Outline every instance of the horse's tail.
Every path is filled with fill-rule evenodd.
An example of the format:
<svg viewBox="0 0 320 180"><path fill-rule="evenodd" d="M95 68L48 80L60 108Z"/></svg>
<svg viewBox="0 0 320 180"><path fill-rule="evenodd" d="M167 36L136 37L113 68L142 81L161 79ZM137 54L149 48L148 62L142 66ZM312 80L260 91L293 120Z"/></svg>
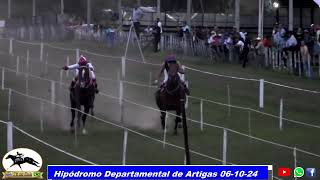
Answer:
<svg viewBox="0 0 320 180"><path fill-rule="evenodd" d="M39 164L39 162L38 162L32 158L28 157L26 157L25 160L26 162L26 160L31 162L34 163Z"/></svg>

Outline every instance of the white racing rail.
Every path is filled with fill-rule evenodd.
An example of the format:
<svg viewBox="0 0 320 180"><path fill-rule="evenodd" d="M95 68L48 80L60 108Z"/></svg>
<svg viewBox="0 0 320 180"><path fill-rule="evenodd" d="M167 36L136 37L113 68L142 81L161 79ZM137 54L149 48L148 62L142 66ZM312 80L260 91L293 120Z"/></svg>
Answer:
<svg viewBox="0 0 320 180"><path fill-rule="evenodd" d="M285 145L270 141L250 135L243 133L227 128L220 126L202 122L204 126L205 125L211 127L217 128L222 130L226 130L233 133L259 141L263 142L280 147L292 150L295 150L305 154L320 158L320 155L304 150L298 148ZM54 103L54 101L50 101L36 97L28 95L25 94L15 90L11 91L14 92L23 96L27 97L41 101L61 107L69 109L73 109L64 105ZM162 112L160 110L155 108L137 103L128 99L123 98L123 101L128 103L148 109L158 112ZM92 117L100 121L116 126L120 128L123 128L129 131L127 128L112 122L104 120L100 118L87 114L90 117ZM110 95L107 93L101 92L102 96L118 100L121 98ZM28 76L33 77L40 79L56 83L62 83L60 82L51 80L32 75ZM188 121L199 124L202 123L198 121L190 118L187 118ZM169 114L174 117L177 117L177 115L169 112L166 114ZM5 69L12 71L10 72L15 72L15 70L14 70L6 68ZM164 141L158 140L158 142L161 142L167 144L169 144ZM64 87L69 85L63 83ZM5 90L9 90L8 88L4 88ZM20 73L23 74L27 74L25 73ZM134 133L136 133L135 130Z"/></svg>
<svg viewBox="0 0 320 180"><path fill-rule="evenodd" d="M258 82L260 80L258 79L245 78L239 77L231 76L220 74L209 72L201 70L186 66L186 70L187 69L199 72L205 74L227 78L235 79L239 80L252 81ZM320 94L320 91L315 90L311 90L285 85L279 83L275 83L270 81L265 81L265 82L275 86L296 90L310 93L319 94ZM76 51L77 49L61 47L55 46L48 43L34 43L16 40L17 42L29 45L36 45L40 46L42 44L49 47L61 50L70 51ZM88 51L85 51L81 50L81 51L95 55L108 58L117 59L121 59L121 57L114 56L110 56L96 53ZM128 61L131 61L149 65L159 66L162 64L157 64L153 63L145 62L133 59L127 58ZM1 39L9 40L11 39L5 38L0 38Z"/></svg>
<svg viewBox="0 0 320 180"><path fill-rule="evenodd" d="M212 100L203 98L192 96L188 96L188 98L198 100L201 102L206 102L214 104L231 108L240 109L246 111L250 111L263 115L271 117L276 119L280 119L281 118L277 115L274 115L269 113L263 112L253 108L240 106L222 103L223 102L219 102ZM314 128L320 129L320 126L303 122L282 117L282 120L292 123L309 127ZM131 85L149 88L157 88L157 86L153 86L151 85L134 82L126 81L122 81L123 83ZM47 66L59 69L60 70L62 66L55 65L44 62L40 62L36 59L35 59L20 57L20 59L32 61L39 63L43 63ZM98 75L101 75L98 73L96 73L98 79L102 80L115 82L119 82L121 80L117 80L110 78L106 78ZM52 81L49 79L41 78L44 80ZM315 93L318 91L314 91ZM15 73L17 71L16 69ZM311 91L309 92L314 92L312 91ZM17 67L18 69L18 64Z"/></svg>
<svg viewBox="0 0 320 180"><path fill-rule="evenodd" d="M36 141L40 142L40 143L45 145L51 148L64 154L69 156L86 163L93 165L97 165L97 164L85 159L70 153L57 147L50 144L28 133L22 129L14 125L13 124L13 128L17 130L23 134L31 138ZM8 122L1 120L0 119L0 123L7 124L8 124Z"/></svg>
<svg viewBox="0 0 320 180"><path fill-rule="evenodd" d="M115 123L110 121L105 120L101 118L94 116L93 116L82 111L80 111L80 112L87 115L89 117L91 117L99 121L116 127L127 131L132 133L146 138L160 143L164 143L169 146L173 147L177 149L184 150L184 147L179 146L168 142L163 142L163 141L144 134L137 131L121 125ZM65 109L78 111L80 110L75 109L61 104L54 103L51 101L46 100L38 97L30 96L32 95L27 95L24 93L9 88L5 88L5 90L7 90L22 96L32 99L49 104L60 107ZM223 162L220 159L203 154L193 150L190 150L190 152L196 155L214 160L219 162ZM118 99L117 97L106 95L106 97L109 97L114 99ZM232 163L226 162L229 164L234 164Z"/></svg>

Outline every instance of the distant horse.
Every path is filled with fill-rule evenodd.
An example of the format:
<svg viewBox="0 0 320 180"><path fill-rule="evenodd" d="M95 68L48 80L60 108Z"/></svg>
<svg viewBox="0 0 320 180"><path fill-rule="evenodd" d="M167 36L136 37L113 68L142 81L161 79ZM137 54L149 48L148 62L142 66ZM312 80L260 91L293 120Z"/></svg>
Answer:
<svg viewBox="0 0 320 180"><path fill-rule="evenodd" d="M156 92L156 102L161 112L161 120L162 128L165 129L166 123L165 125L166 112L169 111L176 111L176 115L174 131L174 135L178 135L177 127L178 129L178 124L181 123L181 114L186 111L185 110L186 95L186 91L183 84L181 83L180 78L178 74L173 74L175 75L169 75L166 85L161 89Z"/></svg>
<svg viewBox="0 0 320 180"><path fill-rule="evenodd" d="M85 126L87 115L89 112L91 108L92 110L92 115L93 113L93 107L95 95L95 87L91 85L90 86L89 68L86 66L80 66L77 81L74 88L71 89L70 94L71 108L72 118L70 126L71 126L71 131L73 132L75 131L74 126L74 121L75 117L76 109L78 110L77 117L77 128L81 127L80 124L80 120L82 117L82 133L85 134L87 133ZM82 114L81 109L82 105L84 108L84 114Z"/></svg>
<svg viewBox="0 0 320 180"><path fill-rule="evenodd" d="M24 158L19 156L9 155L4 159L10 159L14 162L13 163L10 167L10 168L15 165L18 165L22 171L21 164L27 163L33 165L37 167L39 167L38 163L39 165L39 163L32 158L28 157L24 157Z"/></svg>

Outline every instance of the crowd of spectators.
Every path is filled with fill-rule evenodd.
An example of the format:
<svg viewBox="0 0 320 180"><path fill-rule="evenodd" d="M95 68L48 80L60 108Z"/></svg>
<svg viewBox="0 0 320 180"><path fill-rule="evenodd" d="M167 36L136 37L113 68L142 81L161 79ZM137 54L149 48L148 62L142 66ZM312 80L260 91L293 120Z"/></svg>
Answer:
<svg viewBox="0 0 320 180"><path fill-rule="evenodd" d="M290 31L281 24L276 24L272 32L272 36L266 36L262 41L263 46L272 50L273 51L277 52L278 55L276 64L279 65L283 64L284 68L289 68L294 70L295 74L298 74L299 69L302 69L303 73L308 77L312 77L312 67L316 65L317 61L315 61L319 58L320 50L320 37L319 39L320 31L320 27L313 24L308 28L304 29L300 27L294 31ZM288 62L293 60L296 59L294 62ZM289 67L290 64L293 67Z"/></svg>
<svg viewBox="0 0 320 180"><path fill-rule="evenodd" d="M264 56L272 57L276 59L276 66L283 66L283 68L294 68L296 73L298 68L301 68L306 76L310 77L312 73L312 66L316 65L320 52L320 27L312 24L310 27L305 29L299 28L294 31L290 31L281 24L275 24L272 33L262 37L256 37L256 35L250 35L245 32L239 31L235 27L231 29L221 29L217 26L213 28L201 27L191 27L185 21L178 29L177 36L188 41L194 46L198 44L204 44L209 52L212 54L219 55L219 58L229 62L230 61L241 63L243 68L247 66L249 53L253 52L256 58L250 58L250 61L258 61L259 66L267 66L262 59L264 59ZM105 40L109 46L115 46L117 30L116 26L111 24L107 25L95 24L87 30L89 35L94 37L97 40ZM158 18L152 26L147 27L143 32L140 28L139 18L135 18L134 27L139 38L142 32L148 34L153 37L152 39L154 52L158 52L160 49L161 36L163 35L163 31L161 22ZM300 67L297 67L296 62L290 62L293 56L297 59ZM84 27L84 22L78 19L79 26ZM136 12L136 16L141 16L140 13ZM269 54L273 52L273 56ZM275 53L277 57L273 57ZM290 65L293 67L288 67Z"/></svg>
<svg viewBox="0 0 320 180"><path fill-rule="evenodd" d="M211 29L207 28L196 27L194 31L192 41L196 43L200 42L205 43L212 53L218 54L222 52L227 60L231 51L237 56L240 63L245 67L248 61L248 55L250 51L255 53L255 57L260 57L265 56L272 57L269 53L273 53L273 56L276 54L278 57L273 58L277 59L276 66L284 65L282 66L287 69L289 64L293 66L289 68L294 68L294 72L297 72L300 67L306 76L310 77L312 73L312 66L315 66L319 57L320 51L320 26L312 25L308 28L305 29L299 28L294 31L290 31L281 24L275 24L272 33L267 35L264 37L253 37L257 35L251 36L244 32L238 31L235 27L231 30L223 30L216 27ZM289 62L290 58L289 57L293 57L297 60L294 62ZM265 65L263 62L259 62L260 66ZM257 59L253 59L255 62Z"/></svg>

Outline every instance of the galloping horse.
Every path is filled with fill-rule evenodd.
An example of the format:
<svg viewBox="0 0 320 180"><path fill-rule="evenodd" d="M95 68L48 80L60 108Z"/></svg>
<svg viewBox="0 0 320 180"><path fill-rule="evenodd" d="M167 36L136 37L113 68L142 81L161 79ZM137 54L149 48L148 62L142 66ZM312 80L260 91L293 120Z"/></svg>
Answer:
<svg viewBox="0 0 320 180"><path fill-rule="evenodd" d="M175 121L174 134L176 135L178 134L177 127L178 129L178 124L181 123L181 113L185 113L186 91L180 80L178 73L172 74L169 73L168 79L165 86L161 89L156 92L156 102L161 112L161 120L162 128L165 129L166 123L165 118L166 120L166 111L176 111L176 117Z"/></svg>
<svg viewBox="0 0 320 180"><path fill-rule="evenodd" d="M13 163L10 167L15 166L13 165L18 165L22 171L21 164L27 163L37 167L39 167L38 163L39 165L39 163L32 158L28 157L21 157L13 155L9 155L4 159L10 159L14 162Z"/></svg>
<svg viewBox="0 0 320 180"><path fill-rule="evenodd" d="M74 124L74 120L76 111L75 109L79 110L78 111L77 116L77 128L81 127L80 124L80 120L82 117L82 133L85 134L87 133L85 126L87 115L89 112L91 107L92 109L92 115L93 113L93 106L95 95L95 87L91 85L90 86L89 68L86 66L80 66L77 81L75 87L71 89L70 94L71 107L72 119L70 126L71 126L71 131L73 132L75 131ZM84 106L84 114L82 114L81 109L82 106Z"/></svg>

